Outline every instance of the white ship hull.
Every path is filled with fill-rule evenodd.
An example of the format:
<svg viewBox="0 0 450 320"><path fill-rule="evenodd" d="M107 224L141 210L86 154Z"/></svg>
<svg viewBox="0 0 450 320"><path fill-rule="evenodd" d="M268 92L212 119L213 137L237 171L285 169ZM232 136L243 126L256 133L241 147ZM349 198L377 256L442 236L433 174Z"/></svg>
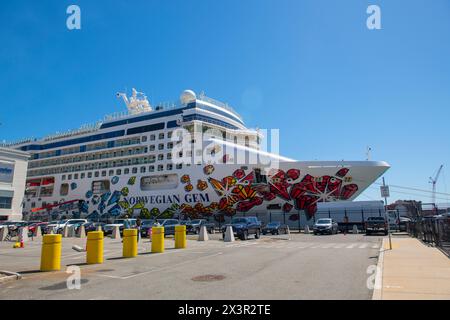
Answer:
<svg viewBox="0 0 450 320"><path fill-rule="evenodd" d="M69 189L65 196L30 197L26 200L24 210L26 219L56 219L78 217L100 220L112 219L116 217L131 216L145 218L213 218L217 221L223 221L225 217L241 213L258 213L276 210L295 215L304 212L309 219L316 211L318 202L346 200L353 200L389 168L388 163L371 161L356 162L316 161L279 162L279 170L273 169L265 176L258 175L252 165L226 164L204 165L193 165L170 173L134 174L77 180L69 181ZM65 205L44 207L39 209L32 208L37 199L47 204L66 203ZM60 175L55 177L53 189L55 195L60 192L62 182ZM98 180L108 180L109 184L102 188L93 190L93 182Z"/></svg>

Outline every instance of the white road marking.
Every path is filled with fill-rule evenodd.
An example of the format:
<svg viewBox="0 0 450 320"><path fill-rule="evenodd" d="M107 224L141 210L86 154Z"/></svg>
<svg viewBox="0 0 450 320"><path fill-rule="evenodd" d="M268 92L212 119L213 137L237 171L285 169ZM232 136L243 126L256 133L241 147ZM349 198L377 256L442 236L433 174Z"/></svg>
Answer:
<svg viewBox="0 0 450 320"><path fill-rule="evenodd" d="M160 272L168 269L172 269L189 263L195 262L201 259L205 259L224 254L221 252L218 253L213 254L206 256L201 257L194 259L193 259L176 264L173 264L166 267L160 268L153 268L150 270L139 273L127 276L117 276L98 273L94 274L99 276L112 278L116 279L125 280L129 279L146 274L148 274L156 271Z"/></svg>

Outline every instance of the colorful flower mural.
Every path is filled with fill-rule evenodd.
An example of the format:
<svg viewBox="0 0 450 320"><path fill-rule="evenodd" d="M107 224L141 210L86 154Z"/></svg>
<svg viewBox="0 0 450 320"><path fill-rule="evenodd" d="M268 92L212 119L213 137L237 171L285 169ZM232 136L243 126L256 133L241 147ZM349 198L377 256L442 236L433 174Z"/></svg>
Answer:
<svg viewBox="0 0 450 320"><path fill-rule="evenodd" d="M237 169L230 176L220 177L213 177L214 165L207 165L202 169L206 180L199 179L194 184L188 174L181 176L180 180L186 193L190 193L195 187L199 191L205 191L210 187L218 195L219 199L208 204L199 202L189 203L171 203L166 209L148 207L143 200L138 200L131 205L127 198L130 194L129 186L135 185L136 180L135 176L129 178L127 182L128 186L98 195L89 190L85 194L85 200L79 202L79 212L87 215L91 218L130 216L137 214L142 218L198 218L211 217L218 221L224 221L224 216L233 216L237 213L244 213L263 205L262 211L266 209L267 204L276 199L281 200L281 211L289 214L289 220L299 220L298 211L304 210L309 220L315 213L319 202L342 200L349 200L358 190L358 185L352 182L352 177L347 174L351 171L347 168L341 168L333 175L313 176L309 174L301 175L301 170L292 168L286 171L279 169L270 170L265 179L256 181L254 171L247 172L243 169ZM111 180L111 184L118 184L120 177L114 176Z"/></svg>

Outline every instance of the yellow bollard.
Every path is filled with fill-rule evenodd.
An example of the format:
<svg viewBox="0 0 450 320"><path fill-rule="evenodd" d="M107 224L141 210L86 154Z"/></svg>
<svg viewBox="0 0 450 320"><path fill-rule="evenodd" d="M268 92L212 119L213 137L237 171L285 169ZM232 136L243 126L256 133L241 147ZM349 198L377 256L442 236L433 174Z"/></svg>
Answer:
<svg viewBox="0 0 450 320"><path fill-rule="evenodd" d="M123 257L129 258L136 257L137 255L137 229L124 229L123 232Z"/></svg>
<svg viewBox="0 0 450 320"><path fill-rule="evenodd" d="M43 240L41 254L41 260L40 271L56 271L61 269L61 248L62 234L47 234L49 235L44 235Z"/></svg>
<svg viewBox="0 0 450 320"><path fill-rule="evenodd" d="M179 225L175 226L175 248L177 249L181 249L186 248L186 226L184 225Z"/></svg>
<svg viewBox="0 0 450 320"><path fill-rule="evenodd" d="M88 232L87 239L87 244L86 263L89 264L99 264L103 263L103 256L104 240L104 236L103 231L91 231L93 232Z"/></svg>
<svg viewBox="0 0 450 320"><path fill-rule="evenodd" d="M164 227L152 227L152 242L151 251L155 253L160 253L164 252Z"/></svg>

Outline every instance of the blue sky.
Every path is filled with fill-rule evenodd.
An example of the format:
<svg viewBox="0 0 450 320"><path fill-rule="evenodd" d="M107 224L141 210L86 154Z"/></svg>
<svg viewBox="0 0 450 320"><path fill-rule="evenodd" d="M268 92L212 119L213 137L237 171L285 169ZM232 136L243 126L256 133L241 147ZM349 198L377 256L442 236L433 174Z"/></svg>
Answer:
<svg viewBox="0 0 450 320"><path fill-rule="evenodd" d="M176 100L183 89L190 88L231 104L240 112L249 127L280 128L281 154L300 160L364 160L366 146L372 147L372 159L389 161L392 167L385 176L389 184L431 190L428 178L443 163L445 167L437 188L439 192L450 193L450 150L449 146L450 92L450 0L371 1L357 0L334 1L316 0L225 0L119 1L95 0L49 1L7 0L0 5L0 123L0 139L9 141L31 136L38 137L100 120L105 114L123 110L124 106L115 98L115 92L134 87L147 93L151 102ZM72 3L81 7L82 30L69 31L66 27L66 9ZM366 25L368 4L380 5L382 30L367 30ZM415 198L430 201L429 194L403 189L394 190L410 194L393 193L390 200ZM378 185L366 190L359 200L380 199ZM445 202L448 196L440 195L440 202Z"/></svg>

